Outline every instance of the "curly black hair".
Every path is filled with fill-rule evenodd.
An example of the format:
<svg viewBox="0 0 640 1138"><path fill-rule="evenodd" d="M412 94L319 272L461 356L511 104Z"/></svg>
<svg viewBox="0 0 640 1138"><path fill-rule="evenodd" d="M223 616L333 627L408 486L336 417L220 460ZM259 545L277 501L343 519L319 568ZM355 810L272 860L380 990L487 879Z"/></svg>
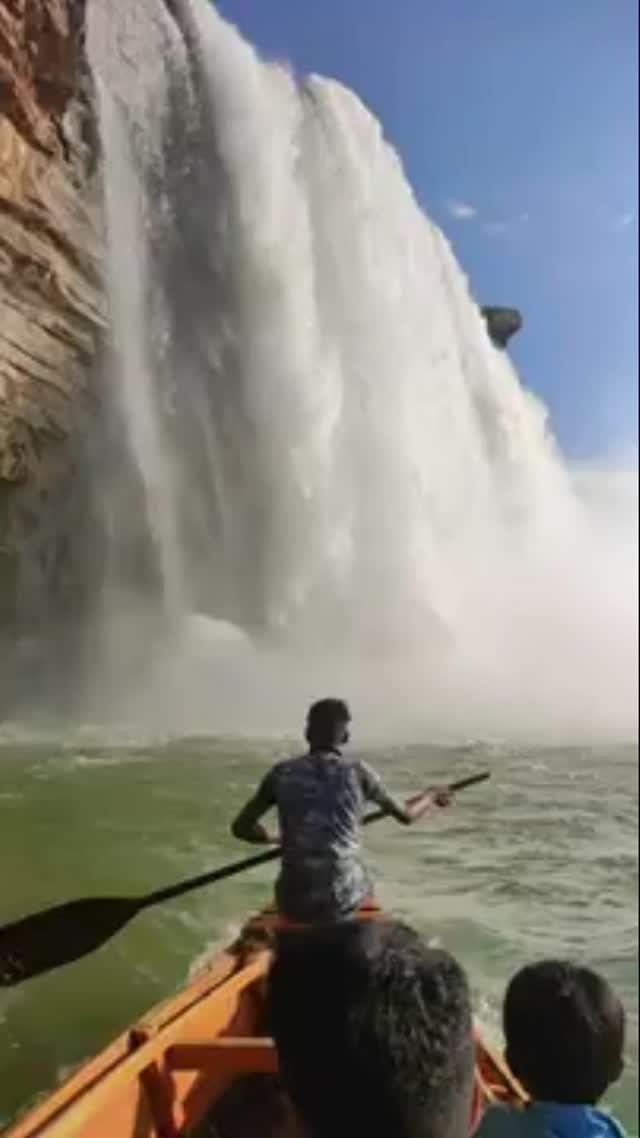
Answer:
<svg viewBox="0 0 640 1138"><path fill-rule="evenodd" d="M428 948L417 934L405 925L388 921L350 922L305 933L291 933L281 938L271 974L269 1005L271 1026L279 1052L281 1068L288 1090L312 1138L445 1138L466 1138L470 1124L474 1058L469 988L463 970L447 952Z"/></svg>
<svg viewBox="0 0 640 1138"><path fill-rule="evenodd" d="M351 721L351 715L348 705L342 699L332 698L324 698L314 703L307 712L306 727L306 738L311 746L320 748L334 746L342 741L342 734Z"/></svg>
<svg viewBox="0 0 640 1138"><path fill-rule="evenodd" d="M513 1072L536 1100L567 1104L595 1104L622 1072L625 1031L625 1018L623 1006L605 979L587 967L563 960L545 960L526 966L512 978L505 997L503 1016L508 1062Z"/></svg>

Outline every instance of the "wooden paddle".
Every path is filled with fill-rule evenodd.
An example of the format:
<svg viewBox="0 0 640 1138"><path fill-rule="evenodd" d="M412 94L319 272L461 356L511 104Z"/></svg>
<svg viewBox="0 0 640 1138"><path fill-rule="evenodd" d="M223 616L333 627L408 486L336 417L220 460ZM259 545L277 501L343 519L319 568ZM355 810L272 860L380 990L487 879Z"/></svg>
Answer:
<svg viewBox="0 0 640 1138"><path fill-rule="evenodd" d="M73 962L97 949L118 932L141 911L204 886L216 883L278 858L281 853L280 846L139 897L99 897L78 899L25 917L0 929L0 986L9 987ZM447 789L453 793L488 779L488 771L453 782ZM365 826L384 817L387 812L379 810L364 818Z"/></svg>

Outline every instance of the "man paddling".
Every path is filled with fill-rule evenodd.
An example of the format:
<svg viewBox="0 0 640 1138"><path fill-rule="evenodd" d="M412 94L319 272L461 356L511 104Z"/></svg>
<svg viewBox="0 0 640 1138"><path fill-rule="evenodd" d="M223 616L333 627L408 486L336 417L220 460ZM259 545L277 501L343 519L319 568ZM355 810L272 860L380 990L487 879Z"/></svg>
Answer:
<svg viewBox="0 0 640 1138"><path fill-rule="evenodd" d="M415 795L402 806L390 796L373 770L363 762L343 756L342 749L348 741L351 718L347 704L337 699L323 699L309 708L305 734L310 749L305 755L275 765L232 823L232 833L236 838L257 844L282 843L282 867L275 891L280 913L293 921L309 923L332 921L347 918L372 899L372 887L360 856L359 830L367 801L375 804L403 825L411 825L431 809L450 804L450 791L437 788ZM261 823L262 816L273 807L278 808L280 835L271 834Z"/></svg>

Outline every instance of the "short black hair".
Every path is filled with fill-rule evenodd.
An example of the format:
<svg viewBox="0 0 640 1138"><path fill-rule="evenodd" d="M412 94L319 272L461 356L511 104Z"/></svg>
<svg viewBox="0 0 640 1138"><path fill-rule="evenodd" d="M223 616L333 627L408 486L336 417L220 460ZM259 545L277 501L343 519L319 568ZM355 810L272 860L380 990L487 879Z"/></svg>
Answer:
<svg viewBox="0 0 640 1138"><path fill-rule="evenodd" d="M621 1003L605 979L587 967L563 960L544 960L524 967L511 980L505 998L503 1016L508 1062L515 1075L535 1099L566 1104L596 1104L610 1085L622 1072L625 1031L625 1014Z"/></svg>
<svg viewBox="0 0 640 1138"><path fill-rule="evenodd" d="M306 932L281 934L270 979L269 1016L287 1089L312 1138L392 1138L466 1138L470 1126L474 1062L469 988L462 968L447 952L429 948L413 930L400 923L378 920L363 922L351 921Z"/></svg>
<svg viewBox="0 0 640 1138"><path fill-rule="evenodd" d="M348 705L342 699L332 698L324 698L314 703L307 712L306 727L306 737L309 742L318 745L330 746L335 743L338 730L351 722L351 715Z"/></svg>

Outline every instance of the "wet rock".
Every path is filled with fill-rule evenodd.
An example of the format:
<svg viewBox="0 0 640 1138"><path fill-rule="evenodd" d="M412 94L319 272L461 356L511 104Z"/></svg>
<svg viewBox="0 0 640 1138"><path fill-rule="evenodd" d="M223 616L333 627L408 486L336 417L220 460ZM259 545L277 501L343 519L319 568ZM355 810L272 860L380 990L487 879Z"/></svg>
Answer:
<svg viewBox="0 0 640 1138"><path fill-rule="evenodd" d="M482 314L485 319L490 338L495 346L502 349L506 347L510 338L522 328L523 320L521 313L515 308L492 306L486 306L481 309Z"/></svg>

